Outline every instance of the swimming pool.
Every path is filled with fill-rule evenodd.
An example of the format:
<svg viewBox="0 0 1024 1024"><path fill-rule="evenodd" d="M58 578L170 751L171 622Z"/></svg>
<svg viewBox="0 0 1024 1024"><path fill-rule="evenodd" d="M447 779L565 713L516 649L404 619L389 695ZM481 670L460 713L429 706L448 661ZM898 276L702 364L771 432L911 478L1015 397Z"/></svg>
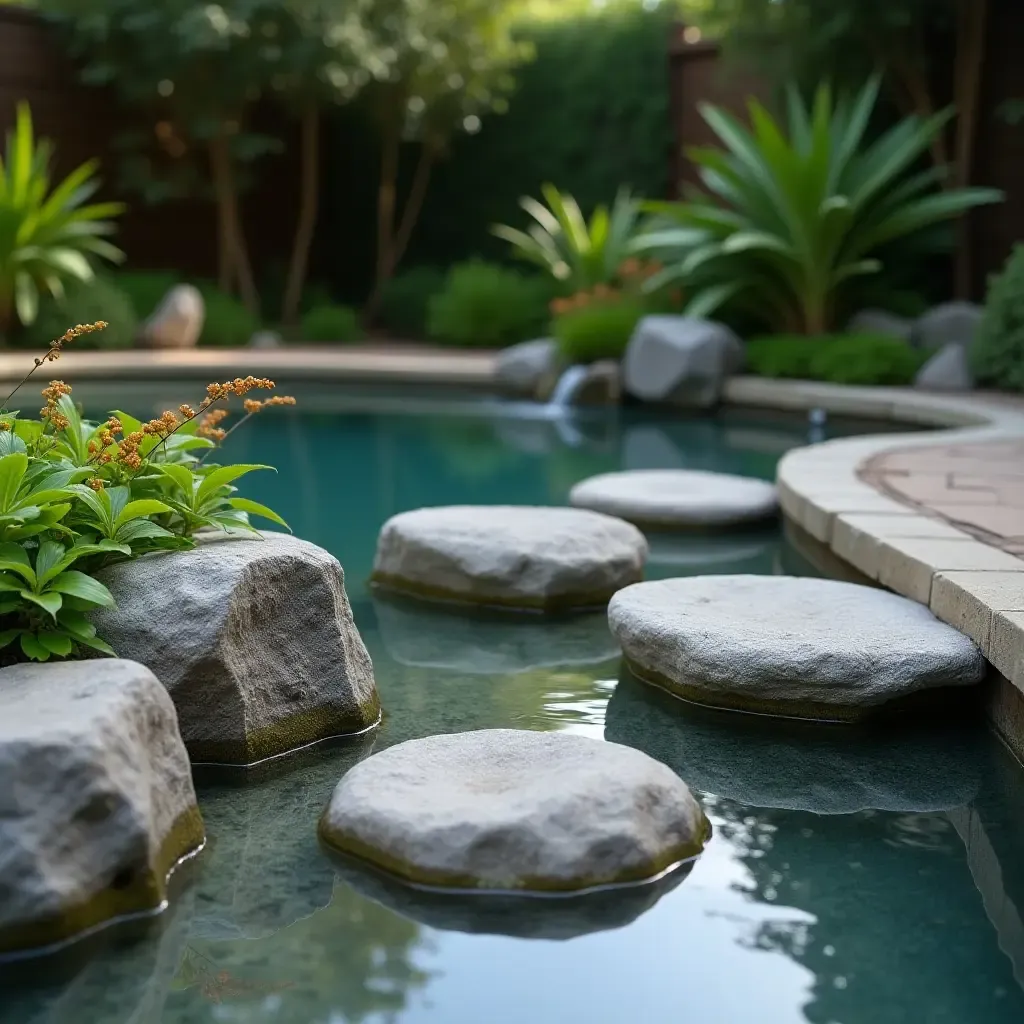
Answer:
<svg viewBox="0 0 1024 1024"><path fill-rule="evenodd" d="M1024 1020L1024 788L1020 769L978 721L870 732L772 723L690 709L619 676L618 657L600 615L549 624L461 618L379 598L366 589L377 531L388 515L424 505L456 503L562 504L572 483L606 469L672 466L721 470L771 478L779 455L809 435L800 421L746 414L688 421L628 411L554 422L522 409L394 397L314 396L295 413L257 419L232 444L233 459L278 465L279 474L254 474L244 493L278 508L297 533L340 557L358 624L373 658L386 718L375 736L296 754L243 773L206 772L197 779L210 842L202 856L176 877L172 908L147 929L112 930L66 956L20 964L0 977L1 1024L276 1022L280 1024L568 1024L679 1024L798 1024L1000 1024ZM474 904L408 902L337 865L316 845L315 822L339 777L361 756L417 735L487 727L563 729L637 746L674 767L702 797L716 833L689 875L673 886L542 922L515 910L503 911L497 925L521 937L475 933L488 925ZM749 533L655 541L648 577L728 572L814 573L773 527Z"/></svg>

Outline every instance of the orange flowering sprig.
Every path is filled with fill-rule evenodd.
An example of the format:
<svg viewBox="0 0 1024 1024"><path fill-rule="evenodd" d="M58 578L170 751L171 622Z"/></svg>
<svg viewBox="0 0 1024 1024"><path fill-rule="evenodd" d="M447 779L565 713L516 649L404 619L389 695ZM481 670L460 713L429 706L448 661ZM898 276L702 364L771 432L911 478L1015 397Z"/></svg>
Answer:
<svg viewBox="0 0 1024 1024"><path fill-rule="evenodd" d="M243 408L245 415L227 430L215 429L208 435L220 445L236 430L249 420L253 416L257 414L267 407L278 406L294 406L297 402L293 396L272 396L264 400L246 399L243 403ZM224 412L227 416L227 410L215 410L215 412ZM205 454L200 462L206 458Z"/></svg>

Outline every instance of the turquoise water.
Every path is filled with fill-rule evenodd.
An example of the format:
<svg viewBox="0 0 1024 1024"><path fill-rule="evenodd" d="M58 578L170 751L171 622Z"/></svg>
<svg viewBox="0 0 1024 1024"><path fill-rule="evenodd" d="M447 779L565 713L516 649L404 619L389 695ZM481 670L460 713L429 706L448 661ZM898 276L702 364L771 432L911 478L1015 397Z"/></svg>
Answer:
<svg viewBox="0 0 1024 1024"><path fill-rule="evenodd" d="M343 1024L799 1024L1017 1024L1024 1019L1024 798L1021 770L977 722L889 732L789 726L690 709L623 678L602 615L551 624L462 619L378 599L365 588L379 526L392 513L423 505L460 502L561 503L576 480L610 468L672 466L726 470L770 478L779 455L808 436L799 422L745 416L703 421L601 416L568 426L441 407L362 399L362 411L310 413L339 403L337 396L313 395L302 412L257 420L232 448L234 458L278 465L245 491L282 511L298 535L330 548L343 562L356 617L373 659L387 719L374 737L293 755L243 774L208 773L197 779L211 843L198 861L178 874L172 908L150 927L109 931L72 955L24 964L0 977L0 1024ZM473 901L419 900L333 862L317 846L314 823L339 777L358 758L395 742L433 732L498 726L569 730L636 746L671 765L701 795L716 833L687 878L598 904L484 908ZM752 533L656 544L649 576L705 572L814 572L773 527Z"/></svg>

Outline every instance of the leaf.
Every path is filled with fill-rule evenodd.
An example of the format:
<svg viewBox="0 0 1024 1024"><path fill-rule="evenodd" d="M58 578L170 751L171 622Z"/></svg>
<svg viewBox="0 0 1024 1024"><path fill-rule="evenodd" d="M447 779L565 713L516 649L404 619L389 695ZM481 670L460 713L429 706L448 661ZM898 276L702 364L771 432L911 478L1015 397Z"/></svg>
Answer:
<svg viewBox="0 0 1024 1024"><path fill-rule="evenodd" d="M81 612L64 606L58 614L58 623L69 633L77 639L89 639L96 635L96 626Z"/></svg>
<svg viewBox="0 0 1024 1024"><path fill-rule="evenodd" d="M116 657L117 655L113 648L105 641L97 637L85 638L87 637L75 637L77 642L86 646L100 651L110 656Z"/></svg>
<svg viewBox="0 0 1024 1024"><path fill-rule="evenodd" d="M113 596L107 588L97 580L77 570L66 570L53 580L49 585L49 589L60 594L66 594L95 605L106 607L116 607Z"/></svg>
<svg viewBox="0 0 1024 1024"><path fill-rule="evenodd" d="M0 545L0 571L6 571L13 572L20 576L32 586L36 586L36 576L25 550L20 544L7 542Z"/></svg>
<svg viewBox="0 0 1024 1024"><path fill-rule="evenodd" d="M233 497L228 500L228 504L233 508L251 515L256 515L270 520L290 530L287 523L275 512L266 506L246 498Z"/></svg>
<svg viewBox="0 0 1024 1024"><path fill-rule="evenodd" d="M25 441L12 430L0 431L0 456L5 457L13 453L22 453L26 452L27 448Z"/></svg>
<svg viewBox="0 0 1024 1024"><path fill-rule="evenodd" d="M38 605L55 618L56 614L60 609L62 604L62 598L60 593L45 592L38 594L32 591L23 589L19 592L24 599Z"/></svg>
<svg viewBox="0 0 1024 1024"><path fill-rule="evenodd" d="M260 470L271 470L276 472L273 467L259 464L239 464L221 467L210 472L204 477L196 495L196 502L200 505L220 488L253 471Z"/></svg>
<svg viewBox="0 0 1024 1024"><path fill-rule="evenodd" d="M182 492L189 507L192 507L194 491L193 484L194 476L190 469L182 465L163 463L158 463L155 468L171 479Z"/></svg>
<svg viewBox="0 0 1024 1024"><path fill-rule="evenodd" d="M55 569L59 564L65 553L64 546L56 542L48 540L42 542L36 556L35 570L39 586L44 585L55 573ZM56 568L56 572L61 571Z"/></svg>
<svg viewBox="0 0 1024 1024"><path fill-rule="evenodd" d="M42 631L36 635L39 643L53 654L63 657L70 655L73 648L72 639L66 633L57 631Z"/></svg>
<svg viewBox="0 0 1024 1024"><path fill-rule="evenodd" d="M115 540L129 545L139 540L165 538L176 538L175 534L158 524L146 519L135 519L122 525L115 534Z"/></svg>
<svg viewBox="0 0 1024 1024"><path fill-rule="evenodd" d="M33 660L43 662L49 660L50 656L50 651L40 643L34 635L27 631L22 631L20 637L20 642L22 650L26 656Z"/></svg>
<svg viewBox="0 0 1024 1024"><path fill-rule="evenodd" d="M172 511L171 507L164 502L156 499L137 499L126 504L117 517L114 524L116 530L132 520L139 519Z"/></svg>
<svg viewBox="0 0 1024 1024"><path fill-rule="evenodd" d="M7 629L9 630L0 631L0 649L9 646L17 637L21 635L23 631L20 629Z"/></svg>
<svg viewBox="0 0 1024 1024"><path fill-rule="evenodd" d="M17 494L20 489L28 467L28 456L23 452L16 452L0 458L0 512L6 512L15 506Z"/></svg>

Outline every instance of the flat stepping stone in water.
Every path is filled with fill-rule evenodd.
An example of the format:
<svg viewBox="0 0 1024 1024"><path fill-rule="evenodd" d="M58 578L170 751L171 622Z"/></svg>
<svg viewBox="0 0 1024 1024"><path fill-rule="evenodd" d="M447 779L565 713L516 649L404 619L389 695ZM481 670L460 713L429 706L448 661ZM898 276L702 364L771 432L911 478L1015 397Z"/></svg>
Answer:
<svg viewBox="0 0 1024 1024"><path fill-rule="evenodd" d="M522 610L551 612L603 606L616 591L642 578L648 542L636 527L619 519L586 510L520 506L453 506L421 509L396 515L385 523L379 536L372 580L379 586L419 597Z"/></svg>
<svg viewBox="0 0 1024 1024"><path fill-rule="evenodd" d="M865 717L884 703L936 688L968 686L982 680L986 661L972 641L934 617L928 609L908 599L871 587L828 580L774 576L703 576L635 584L616 595L609 607L609 623L634 674L683 698L712 706L802 718L853 720Z"/></svg>
<svg viewBox="0 0 1024 1024"><path fill-rule="evenodd" d="M666 469L662 470L638 470L603 474L581 481L570 492L570 504L616 516L646 528L674 529L735 527L770 518L777 513L778 504L775 486L762 480L735 475L700 471Z"/></svg>
<svg viewBox="0 0 1024 1024"><path fill-rule="evenodd" d="M699 804L679 777L663 764L631 748L571 734L507 730L482 730L413 740L394 746L359 763L340 781L320 822L320 835L328 845L414 885L498 893L572 894L598 887L649 880L698 854L710 830Z"/></svg>

